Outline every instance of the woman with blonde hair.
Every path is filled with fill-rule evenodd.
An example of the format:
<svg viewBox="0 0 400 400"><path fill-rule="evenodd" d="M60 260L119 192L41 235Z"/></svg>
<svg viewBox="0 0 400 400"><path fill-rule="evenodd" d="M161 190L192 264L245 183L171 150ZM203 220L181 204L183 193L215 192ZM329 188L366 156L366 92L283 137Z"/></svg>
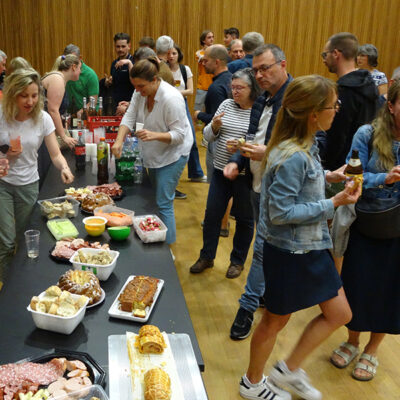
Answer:
<svg viewBox="0 0 400 400"><path fill-rule="evenodd" d="M371 380L375 376L378 364L377 354L378 349L386 334L400 334L400 297L399 293L400 281L400 240L399 229L393 235L387 234L388 237L379 239L368 236L367 232L361 231L357 219L351 227L349 241L344 257L342 272L343 285L354 316L348 325L348 338L332 354L331 361L337 368L345 368L359 354L359 338L361 332L370 332L369 340L351 374L355 379L363 381ZM371 124L360 127L354 136L348 159L355 148L359 151L359 157L363 167L363 197L371 204L377 199L394 199L396 204L400 204L400 80L396 80L389 88L387 101L381 109L377 117ZM393 220L393 227L399 221ZM388 232L391 226L387 226Z"/></svg>
<svg viewBox="0 0 400 400"><path fill-rule="evenodd" d="M79 78L81 70L81 61L76 55L71 54L59 56L56 60L51 71L45 74L42 78L42 83L45 93L45 104L44 109L49 113L52 118L56 128L56 133L71 149L78 142L73 138L66 135L61 118L61 114L63 114L67 111L68 103L65 87L68 81L77 81Z"/></svg>
<svg viewBox="0 0 400 400"><path fill-rule="evenodd" d="M283 387L308 400L319 400L323 395L312 386L306 373L300 367L306 357L334 331L351 319L351 313L340 279L329 251L332 245L326 220L333 217L334 208L343 204L355 203L360 194L360 189L349 186L330 199L325 199L325 181L336 182L346 179L340 171L324 171L321 165L315 135L318 130L328 130L339 108L336 84L330 80L317 75L298 77L288 85L282 103L263 162L265 169L262 184L260 206L259 233L264 240L263 262L265 281L265 309L264 314L252 337L248 370L241 380L239 389L242 397L252 399L273 398L277 400L291 399L291 395ZM263 375L264 366L272 351L278 334L288 322L292 313L318 304L322 312L308 324L294 349L286 360L278 361L272 369L268 378Z"/></svg>
<svg viewBox="0 0 400 400"><path fill-rule="evenodd" d="M61 178L64 183L71 183L74 178L65 159L60 151L55 137L53 121L47 113L43 111L43 101L40 89L40 76L34 69L17 69L5 79L3 98L0 108L0 142L2 143L9 139L10 145L7 155L9 162L8 174L0 179L0 281L4 281L5 267L14 252L16 244L25 230L31 212L37 199L39 190L38 183L39 178L37 162L39 145L44 141L49 152L52 161L56 168L61 171Z"/></svg>
<svg viewBox="0 0 400 400"><path fill-rule="evenodd" d="M16 70L21 68L24 69L32 68L31 64L24 58L22 57L14 57L9 63L7 70L7 75L9 75Z"/></svg>

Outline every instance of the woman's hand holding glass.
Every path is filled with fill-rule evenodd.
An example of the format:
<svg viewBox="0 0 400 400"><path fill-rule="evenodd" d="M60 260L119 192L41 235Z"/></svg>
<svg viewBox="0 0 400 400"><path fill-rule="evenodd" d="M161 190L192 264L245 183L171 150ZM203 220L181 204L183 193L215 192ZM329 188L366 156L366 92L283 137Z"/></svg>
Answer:
<svg viewBox="0 0 400 400"><path fill-rule="evenodd" d="M265 145L259 144L252 144L247 142L241 146L240 149L241 154L245 157L247 157L254 161L262 161L263 158L265 153L266 147Z"/></svg>
<svg viewBox="0 0 400 400"><path fill-rule="evenodd" d="M9 164L8 159L4 158L2 159L0 159L0 177L3 177L7 175L8 173L9 168Z"/></svg>
<svg viewBox="0 0 400 400"><path fill-rule="evenodd" d="M146 129L141 129L137 131L136 130L135 134L138 138L144 142L159 140L159 136L157 132L153 132Z"/></svg>
<svg viewBox="0 0 400 400"><path fill-rule="evenodd" d="M385 184L392 184L396 182L400 181L400 165L398 165L394 167L389 171L385 180Z"/></svg>

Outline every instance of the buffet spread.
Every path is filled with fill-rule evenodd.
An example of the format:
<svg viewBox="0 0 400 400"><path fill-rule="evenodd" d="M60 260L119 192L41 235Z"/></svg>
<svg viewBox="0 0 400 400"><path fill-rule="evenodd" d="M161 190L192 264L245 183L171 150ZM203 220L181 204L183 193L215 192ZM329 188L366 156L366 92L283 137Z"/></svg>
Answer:
<svg viewBox="0 0 400 400"><path fill-rule="evenodd" d="M104 235L96 241L89 236L82 237L80 232L76 229L73 218L80 218L79 207L81 212L105 219L105 225L115 230L131 225L143 243L164 242L167 228L156 215L135 216L134 211L117 207L114 201L123 198L124 192L118 183L65 189L66 196L39 201L41 215L47 222L48 228L56 240L48 255L52 261L68 268L59 275L58 281L52 282L39 293L34 293L26 308L38 329L69 335L85 320L86 309L101 306L108 293L100 285L108 280L118 266L119 251L112 250L114 237L107 243ZM104 390L105 372L88 354L65 350L60 356L56 352L39 360L30 360L0 365L0 400L37 400L42 399L59 400L68 399L103 400L108 398ZM167 333L162 332L155 325L143 325L138 333L126 332L126 356L130 359L131 400L181 400L191 398L184 396L179 375ZM148 321L165 283L163 279L145 275L130 275L123 284L108 311L109 317L142 323ZM110 397L117 400L110 389ZM85 222L86 232L91 232Z"/></svg>

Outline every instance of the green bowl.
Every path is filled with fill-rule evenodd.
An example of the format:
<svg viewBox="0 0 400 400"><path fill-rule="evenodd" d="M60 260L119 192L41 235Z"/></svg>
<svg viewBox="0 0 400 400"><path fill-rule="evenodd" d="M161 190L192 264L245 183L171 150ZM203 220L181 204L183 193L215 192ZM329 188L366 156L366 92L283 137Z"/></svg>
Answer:
<svg viewBox="0 0 400 400"><path fill-rule="evenodd" d="M120 241L125 240L127 239L131 231L131 228L128 226L121 226L119 227L108 227L107 230L109 234L112 239Z"/></svg>

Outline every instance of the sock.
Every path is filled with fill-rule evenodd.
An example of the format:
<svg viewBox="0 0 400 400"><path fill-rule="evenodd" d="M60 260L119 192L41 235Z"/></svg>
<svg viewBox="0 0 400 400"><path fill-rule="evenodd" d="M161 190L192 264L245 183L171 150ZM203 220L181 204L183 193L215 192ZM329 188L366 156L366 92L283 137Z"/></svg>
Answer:
<svg viewBox="0 0 400 400"><path fill-rule="evenodd" d="M256 383L254 384L249 381L249 378L248 380L246 373L243 377L244 382L247 386L252 387L256 387L260 385L264 382L265 378L264 374L262 378L258 383Z"/></svg>

